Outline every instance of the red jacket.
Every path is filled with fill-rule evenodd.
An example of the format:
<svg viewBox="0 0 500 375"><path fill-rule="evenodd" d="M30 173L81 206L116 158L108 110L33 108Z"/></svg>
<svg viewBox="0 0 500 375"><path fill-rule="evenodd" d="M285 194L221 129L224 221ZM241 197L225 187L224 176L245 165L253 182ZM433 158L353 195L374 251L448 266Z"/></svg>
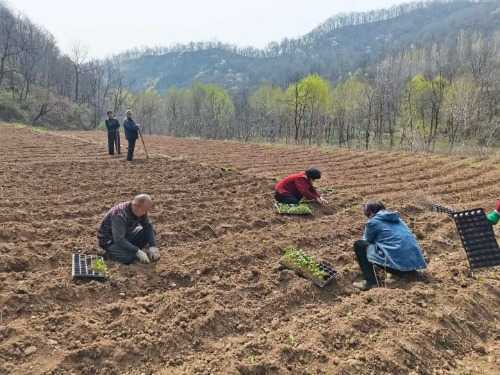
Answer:
<svg viewBox="0 0 500 375"><path fill-rule="evenodd" d="M284 178L276 184L274 188L276 192L282 195L295 197L300 198L304 197L309 200L317 200L320 196L313 186L311 182L307 177L304 172L301 173L293 174Z"/></svg>

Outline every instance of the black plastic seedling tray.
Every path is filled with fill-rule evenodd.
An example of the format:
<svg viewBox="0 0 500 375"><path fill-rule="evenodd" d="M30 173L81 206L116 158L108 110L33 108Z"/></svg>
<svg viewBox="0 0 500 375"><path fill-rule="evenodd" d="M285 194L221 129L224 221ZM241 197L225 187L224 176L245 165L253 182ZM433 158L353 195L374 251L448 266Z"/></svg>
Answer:
<svg viewBox="0 0 500 375"><path fill-rule="evenodd" d="M320 261L319 264L319 268L326 273L327 273L327 278L326 276L323 282L319 281L316 279L312 279L313 283L320 288L323 288L330 284L332 281L336 279L337 275L337 271L328 263L324 261Z"/></svg>
<svg viewBox="0 0 500 375"><path fill-rule="evenodd" d="M88 255L76 253L72 255L72 278L82 280L98 280L102 281L107 279L107 276L104 274L96 272L92 269L92 262L98 259L103 260L103 258L99 256L95 255Z"/></svg>
<svg viewBox="0 0 500 375"><path fill-rule="evenodd" d="M488 221L484 211L482 208L475 209L458 212L454 212L451 216L455 221L459 235L468 258L471 270L482 268L491 267L500 265L500 250L492 226Z"/></svg>
<svg viewBox="0 0 500 375"><path fill-rule="evenodd" d="M452 216L455 212L453 209L437 204L432 204L431 209L432 212L439 213L443 213L449 215L447 216Z"/></svg>
<svg viewBox="0 0 500 375"><path fill-rule="evenodd" d="M327 275L323 280L319 280L310 274L301 269L300 267L292 263L283 260L283 259L279 262L283 265L282 266L293 271L300 276L305 278L311 281L315 285L320 288L323 288L329 285L332 281L336 279L337 273L335 269L328 262L324 261L319 261L318 263L320 270L324 271Z"/></svg>

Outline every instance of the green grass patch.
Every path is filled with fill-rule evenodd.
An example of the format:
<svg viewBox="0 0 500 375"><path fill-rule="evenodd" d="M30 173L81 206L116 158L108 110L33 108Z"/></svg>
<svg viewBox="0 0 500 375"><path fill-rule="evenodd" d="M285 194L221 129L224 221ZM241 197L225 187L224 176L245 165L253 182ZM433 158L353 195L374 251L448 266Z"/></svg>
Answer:
<svg viewBox="0 0 500 375"><path fill-rule="evenodd" d="M37 133L45 133L49 131L47 128L41 127L32 127L32 130Z"/></svg>

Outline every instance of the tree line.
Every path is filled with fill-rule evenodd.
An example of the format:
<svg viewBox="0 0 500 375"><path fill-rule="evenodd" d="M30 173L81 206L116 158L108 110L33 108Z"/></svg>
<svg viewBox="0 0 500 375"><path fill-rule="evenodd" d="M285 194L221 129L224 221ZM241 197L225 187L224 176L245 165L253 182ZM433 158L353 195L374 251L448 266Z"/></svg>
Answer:
<svg viewBox="0 0 500 375"><path fill-rule="evenodd" d="M469 145L481 148L493 146L500 136L500 33L489 39L480 34L462 32L453 42L436 43L428 47L412 47L389 54L380 63L348 75L343 79L333 83L316 74L311 74L285 87L266 83L255 89L231 93L218 86L198 83L187 89L172 88L162 95L153 89L129 96L128 104L135 108L138 116L149 132L179 136L192 136L223 139L258 140L299 144L332 145L361 148L398 148L417 151L451 150Z"/></svg>
<svg viewBox="0 0 500 375"><path fill-rule="evenodd" d="M62 128L70 127L91 129L97 127L101 121L102 115L109 106L116 109L122 105L122 94L126 83L120 67L119 59L115 58L103 61L89 58L87 49L80 44L75 43L70 54L63 54L58 47L52 35L23 15L15 12L0 1L0 119L30 122L34 124L53 124Z"/></svg>
<svg viewBox="0 0 500 375"><path fill-rule="evenodd" d="M69 55L62 54L51 35L45 30L0 3L0 117L10 119L22 118L34 124L54 124L58 127L94 129L101 125L107 110L112 110L121 116L128 107L134 109L138 121L144 124L147 132L180 136L194 136L208 138L250 140L365 148L399 148L414 150L454 149L468 145L484 148L494 145L499 136L500 64L500 36L463 31L452 39L423 45L412 45L388 52L378 62L331 80L314 73L278 85L268 82L256 87L225 89L216 85L198 82L187 88L172 88L162 93L150 88L141 92L130 92L122 55L106 60L89 59L85 48L76 44ZM426 6L416 3L405 8L394 8L386 12L370 13L363 18L359 14L332 19L329 27L340 27L361 22L371 22L397 16L412 9ZM191 48L203 48L207 46L194 44Z"/></svg>

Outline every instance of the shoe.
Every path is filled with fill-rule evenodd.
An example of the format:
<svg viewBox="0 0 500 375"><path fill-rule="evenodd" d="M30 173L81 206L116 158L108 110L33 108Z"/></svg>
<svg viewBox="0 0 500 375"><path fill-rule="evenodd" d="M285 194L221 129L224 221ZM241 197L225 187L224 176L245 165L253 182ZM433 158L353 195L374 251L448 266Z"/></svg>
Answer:
<svg viewBox="0 0 500 375"><path fill-rule="evenodd" d="M368 284L366 280L362 280L353 283L353 287L354 287L357 289L364 291L368 290L374 287L374 285Z"/></svg>

